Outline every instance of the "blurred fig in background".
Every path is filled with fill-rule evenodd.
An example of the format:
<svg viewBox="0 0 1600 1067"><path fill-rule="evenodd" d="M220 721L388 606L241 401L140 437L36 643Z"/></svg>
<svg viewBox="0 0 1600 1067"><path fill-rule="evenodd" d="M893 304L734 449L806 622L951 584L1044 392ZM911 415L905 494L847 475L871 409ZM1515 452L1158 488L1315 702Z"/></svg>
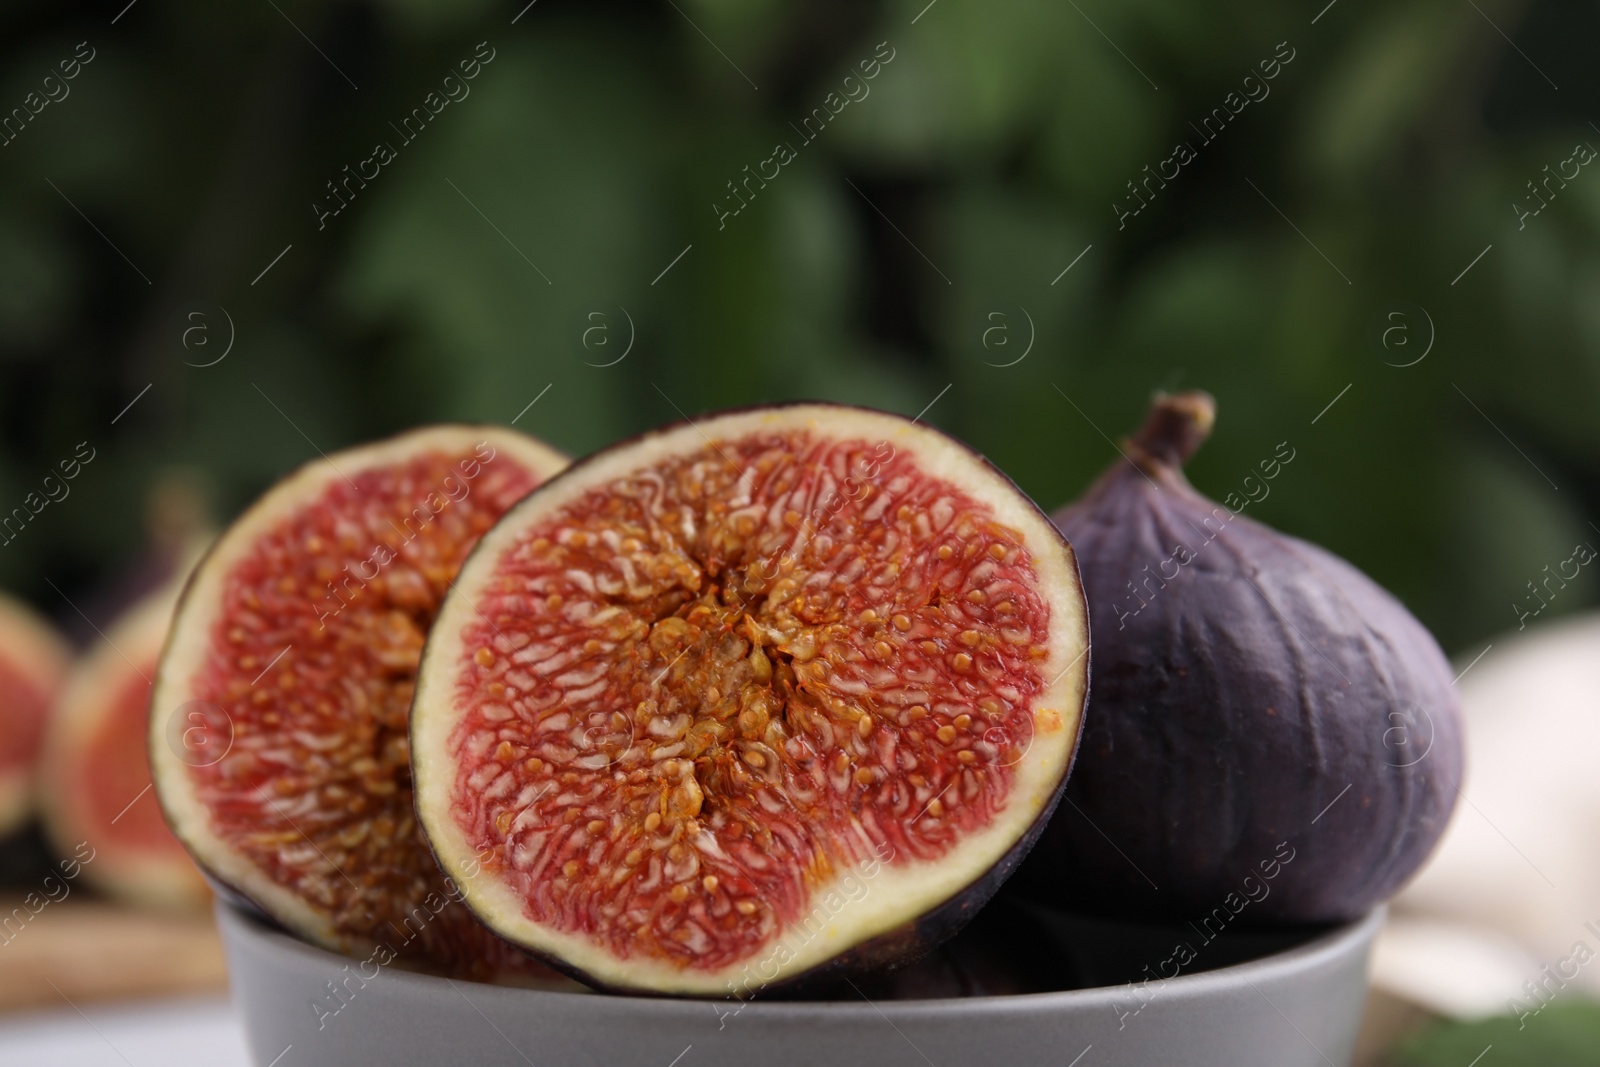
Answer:
<svg viewBox="0 0 1600 1067"><path fill-rule="evenodd" d="M35 811L34 792L37 761L48 715L65 682L70 656L69 646L50 624L22 602L0 593L0 843L14 837L26 827ZM11 881L26 874L11 868L32 866L0 845L0 881Z"/></svg>
<svg viewBox="0 0 1600 1067"><path fill-rule="evenodd" d="M152 684L176 602L190 572L214 539L204 475L187 467L171 467L158 474L145 499L146 544L136 563L91 601L90 617L113 620L89 640L49 717L40 763L38 798L49 846L58 857L94 857L81 865L86 881L115 898L143 906L178 909L202 906L210 897L205 880L166 825L153 794L146 741ZM183 744L185 723L177 723L173 743Z"/></svg>
<svg viewBox="0 0 1600 1067"><path fill-rule="evenodd" d="M165 466L154 473L144 494L142 520L143 542L131 560L76 602L85 609L83 617L74 612L65 620L81 649L92 649L103 640L98 628L122 617L147 598L173 586L180 591L189 574L217 535L211 481L205 470L180 464Z"/></svg>
<svg viewBox="0 0 1600 1067"><path fill-rule="evenodd" d="M39 778L39 801L49 842L57 855L82 859L84 880L112 896L139 905L173 909L198 907L210 898L205 881L163 819L154 795L146 743L152 685L181 583L174 581L140 601L106 631L106 637L76 663L64 693L49 720ZM182 744L184 724L177 722L173 742Z"/></svg>

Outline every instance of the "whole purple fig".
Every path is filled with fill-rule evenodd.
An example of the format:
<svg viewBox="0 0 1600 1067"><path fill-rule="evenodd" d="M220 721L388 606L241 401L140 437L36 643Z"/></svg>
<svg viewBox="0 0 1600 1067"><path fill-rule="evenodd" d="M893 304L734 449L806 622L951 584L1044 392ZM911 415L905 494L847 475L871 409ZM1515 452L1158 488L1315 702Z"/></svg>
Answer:
<svg viewBox="0 0 1600 1067"><path fill-rule="evenodd" d="M1191 487L1180 468L1212 430L1216 406L1205 392L1158 396L1143 428L1083 498L1052 516L1077 550L1091 613L1093 681L1083 738L1069 786L1032 863L1032 881L1058 904L1105 911L1190 918L1207 930L1228 924L1309 923L1353 919L1394 894L1427 857L1447 825L1462 774L1461 718L1448 662L1431 635L1397 600L1354 567L1315 545L1284 535L1239 514L1248 500L1232 493L1224 506ZM1286 442L1243 483L1253 497L1295 457Z"/></svg>

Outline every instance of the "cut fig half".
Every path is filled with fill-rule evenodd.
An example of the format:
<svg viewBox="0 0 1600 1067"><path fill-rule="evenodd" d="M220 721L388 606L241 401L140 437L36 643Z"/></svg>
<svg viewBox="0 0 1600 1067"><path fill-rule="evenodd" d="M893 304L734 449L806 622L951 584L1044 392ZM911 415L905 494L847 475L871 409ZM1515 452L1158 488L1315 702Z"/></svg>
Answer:
<svg viewBox="0 0 1600 1067"><path fill-rule="evenodd" d="M1033 841L1059 797L1074 751L1087 684L1087 612L1071 547L1006 477L958 441L897 416L835 405L805 404L740 411L668 427L586 458L515 506L478 545L445 603L424 655L411 721L418 815L440 862L479 917L502 936L596 987L664 994L726 996L910 960L951 935L990 897Z"/></svg>
<svg viewBox="0 0 1600 1067"><path fill-rule="evenodd" d="M152 780L145 737L153 682L179 590L174 584L137 603L105 631L104 639L75 665L62 698L50 716L41 764L39 793L44 825L56 854L94 857L82 867L85 879L107 893L136 904L173 909L201 907L211 896L198 869L165 823L155 797L150 796Z"/></svg>
<svg viewBox="0 0 1600 1067"><path fill-rule="evenodd" d="M49 713L66 679L71 653L66 641L29 606L0 593L0 839L8 836L28 822L35 811L35 769Z"/></svg>
<svg viewBox="0 0 1600 1067"><path fill-rule="evenodd" d="M413 816L407 726L415 673L428 629L468 550L509 506L566 464L564 456L505 428L453 426L425 429L311 462L269 491L227 530L194 572L178 607L156 681L147 736L156 790L173 831L218 883L306 939L335 950L462 976L494 978L530 970L516 950L497 941L458 903L433 861Z"/></svg>

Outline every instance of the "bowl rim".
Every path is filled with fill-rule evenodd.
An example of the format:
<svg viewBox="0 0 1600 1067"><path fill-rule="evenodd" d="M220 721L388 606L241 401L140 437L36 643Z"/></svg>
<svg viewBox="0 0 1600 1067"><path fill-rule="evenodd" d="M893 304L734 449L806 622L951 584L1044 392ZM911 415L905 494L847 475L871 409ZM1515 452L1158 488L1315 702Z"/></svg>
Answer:
<svg viewBox="0 0 1600 1067"><path fill-rule="evenodd" d="M759 992L747 998L667 997L535 989L450 979L392 967L384 968L393 981L420 994L434 993L454 1001L464 985L472 989L474 1006L484 998L513 1009L531 996L541 1001L553 1012L613 1007L620 1013L671 1017L704 1012L706 1005L737 1005L767 1019L795 1021L856 1015L914 1019L953 1011L1045 1011L1060 1007L1086 1008L1126 1000L1134 988L1162 990L1141 999L1176 997L1192 1000L1250 985L1265 998L1259 986L1280 977L1310 971L1368 949L1385 919L1388 907L1381 905L1360 918L1334 927L1294 947L1210 970L1115 985L1022 994L908 1000L874 1001L862 994L861 1001L800 1001L762 1000ZM355 959L312 945L219 898L214 907L223 939L253 942L260 951L303 963L343 967Z"/></svg>

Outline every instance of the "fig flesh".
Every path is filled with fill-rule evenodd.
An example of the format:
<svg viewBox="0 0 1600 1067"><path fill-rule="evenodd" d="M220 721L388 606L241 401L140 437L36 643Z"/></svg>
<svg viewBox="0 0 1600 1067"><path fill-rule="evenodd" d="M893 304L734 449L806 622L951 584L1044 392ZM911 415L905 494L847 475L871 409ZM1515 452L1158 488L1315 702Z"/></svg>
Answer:
<svg viewBox="0 0 1600 1067"><path fill-rule="evenodd" d="M103 640L75 664L62 698L50 716L41 764L40 803L44 825L56 855L73 856L85 843L93 848L94 861L83 866L84 878L106 893L137 904L172 909L202 907L210 896L200 872L165 823L154 797L145 740L152 685L178 593L176 587L147 596L107 629Z"/></svg>
<svg viewBox="0 0 1600 1067"><path fill-rule="evenodd" d="M178 606L156 680L147 738L157 795L176 835L215 881L300 936L340 952L472 978L524 977L539 970L475 923L435 867L413 817L406 723L416 668L429 626L471 546L512 503L566 464L565 458L530 438L499 428L455 426L425 429L312 462L274 487L235 522L196 568Z"/></svg>
<svg viewBox="0 0 1600 1067"><path fill-rule="evenodd" d="M1078 552L1092 616L1095 683L1080 757L1069 788L1028 873L1033 891L1058 905L1240 924L1333 922L1355 918L1394 894L1427 857L1447 825L1463 772L1460 712L1449 664L1430 634L1396 599L1351 565L1315 545L1287 536L1204 497L1189 485L1180 467L1212 429L1215 405L1204 392L1159 397L1144 427L1084 498L1054 515Z"/></svg>
<svg viewBox="0 0 1600 1067"><path fill-rule="evenodd" d="M665 428L582 460L513 508L480 542L443 609L424 656L411 723L418 815L438 858L480 918L500 934L592 986L661 994L734 996L912 958L954 933L1010 873L1056 803L1076 742L1087 677L1087 618L1070 547L1041 512L1001 474L957 441L897 416L822 403L727 413Z"/></svg>
<svg viewBox="0 0 1600 1067"><path fill-rule="evenodd" d="M27 605L0 594L0 838L8 837L29 822L35 812L36 768L49 714L66 680L71 653L66 641Z"/></svg>

